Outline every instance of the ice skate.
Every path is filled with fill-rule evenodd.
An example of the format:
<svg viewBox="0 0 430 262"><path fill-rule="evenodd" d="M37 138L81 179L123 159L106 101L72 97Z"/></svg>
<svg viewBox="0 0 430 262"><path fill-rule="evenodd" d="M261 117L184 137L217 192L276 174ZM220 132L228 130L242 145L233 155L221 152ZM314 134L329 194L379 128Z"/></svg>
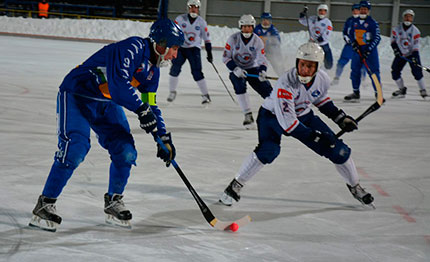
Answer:
<svg viewBox="0 0 430 262"><path fill-rule="evenodd" d="M361 203L364 205L369 206L375 209L375 207L373 204L374 199L372 195L364 190L359 184L353 187L347 184L347 186L349 190L354 197L356 199Z"/></svg>
<svg viewBox="0 0 430 262"><path fill-rule="evenodd" d="M33 215L30 222L29 221L29 226L39 228L48 231L55 232L60 223L61 225L62 218L56 214L56 207L55 205L56 199L52 198L48 198L42 195L39 198L35 207L32 211Z"/></svg>
<svg viewBox="0 0 430 262"><path fill-rule="evenodd" d="M423 96L421 97L425 99L428 95L427 94L426 89L421 89L420 91L420 95Z"/></svg>
<svg viewBox="0 0 430 262"><path fill-rule="evenodd" d="M131 223L132 215L130 211L126 208L123 201L122 202L123 195L117 194L110 196L107 193L104 195L105 205L104 211L106 215L106 220L105 218L106 223L123 227L127 228L131 228Z"/></svg>
<svg viewBox="0 0 430 262"><path fill-rule="evenodd" d="M334 78L331 83L332 86L340 84L339 83L339 77L334 77Z"/></svg>
<svg viewBox="0 0 430 262"><path fill-rule="evenodd" d="M344 101L347 102L359 102L360 100L360 92L354 91L354 92L344 97Z"/></svg>
<svg viewBox="0 0 430 262"><path fill-rule="evenodd" d="M246 113L245 116L243 123L243 126L247 129L253 129L254 125L254 120L252 114L252 112L248 112L250 113Z"/></svg>
<svg viewBox="0 0 430 262"><path fill-rule="evenodd" d="M208 105L212 102L211 101L209 94L205 94L207 95L202 95L202 105L205 107L210 106Z"/></svg>
<svg viewBox="0 0 430 262"><path fill-rule="evenodd" d="M175 100L177 92L175 91L171 91L168 96L167 99L168 102L173 102Z"/></svg>
<svg viewBox="0 0 430 262"><path fill-rule="evenodd" d="M233 198L237 203L240 199L240 190L242 189L243 185L239 183L236 179L233 179L226 189L224 191L222 195L219 200L219 202L227 206L231 206L233 203Z"/></svg>
<svg viewBox="0 0 430 262"><path fill-rule="evenodd" d="M395 98L404 98L407 92L407 88L406 87L402 87L404 88L399 89L392 93L392 97Z"/></svg>

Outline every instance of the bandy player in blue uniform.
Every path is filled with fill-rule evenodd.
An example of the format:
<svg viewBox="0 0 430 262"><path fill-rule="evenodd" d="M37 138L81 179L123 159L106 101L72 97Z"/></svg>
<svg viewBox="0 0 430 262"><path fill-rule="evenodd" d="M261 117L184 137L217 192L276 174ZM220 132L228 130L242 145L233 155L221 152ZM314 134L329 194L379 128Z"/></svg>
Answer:
<svg viewBox="0 0 430 262"><path fill-rule="evenodd" d="M149 38L133 37L105 46L90 57L83 63L71 71L64 79L60 86L57 101L57 118L58 150L55 155L54 162L42 192L33 211L34 212L29 225L50 231L55 231L63 219L56 213L56 201L74 171L84 159L90 148L90 132L91 128L97 135L99 144L108 151L111 161L110 167L108 192L104 195L105 205L106 222L130 228L131 213L125 206L122 199L124 190L130 174L131 166L136 164L137 153L130 129L123 107L135 113L140 121L140 125L147 133L156 132L169 150L169 155L159 145L157 155L167 163L175 157L175 152L170 133L167 132L160 110L156 104L155 97L159 82L160 72L159 67L175 57L178 49L184 40L184 35L180 28L172 21L168 19L162 19L157 21L151 26ZM136 89L142 93L141 99L136 92Z"/></svg>
<svg viewBox="0 0 430 262"><path fill-rule="evenodd" d="M409 9L404 11L402 15L403 21L401 24L393 28L391 38L391 45L393 49L395 57L392 64L392 77L399 89L392 94L394 98L401 98L405 97L407 91L407 87L405 87L401 76L401 72L407 62L403 57L405 57L410 60L409 64L414 77L417 81L420 90L420 94L424 99L427 95L422 70L418 65L421 64L419 55L420 39L420 31L416 26L412 24L415 14L413 10Z"/></svg>
<svg viewBox="0 0 430 262"><path fill-rule="evenodd" d="M310 42L299 47L296 57L296 66L283 74L279 79L270 96L265 99L257 117L258 133L258 145L250 155L245 159L236 176L226 188L219 201L226 205L232 205L233 200L240 201L240 192L244 185L265 165L272 163L280 153L281 135L291 136L299 140L305 145L316 153L329 159L335 166L337 170L347 183L347 187L355 198L365 205L371 205L374 197L360 186L357 169L350 155L352 150L341 140L337 138L333 132L311 109L311 105L317 106L319 111L335 122L339 127L347 132L357 129L357 122L343 111L335 106L327 93L330 86L330 81L326 72L319 70L324 58L324 52L318 44Z"/></svg>
<svg viewBox="0 0 430 262"><path fill-rule="evenodd" d="M249 14L242 15L238 23L241 31L233 34L228 39L224 49L223 57L223 61L231 72L229 77L232 83L240 106L245 116L243 123L244 127L248 129L252 127L254 122L249 100L246 83L248 82L255 91L263 98L268 97L272 89L270 82L266 79L267 63L265 55L264 42L253 32L256 23L254 17ZM259 78L246 76L248 74L259 75Z"/></svg>
<svg viewBox="0 0 430 262"><path fill-rule="evenodd" d="M172 66L170 70L169 86L170 92L167 101L172 103L175 99L177 94L176 90L178 85L181 69L186 60L189 61L193 78L196 82L201 92L203 105L207 105L211 102L205 78L202 71L201 52L201 41L204 40L207 54L207 59L209 63L213 62L212 48L206 22L202 17L198 15L200 6L201 6L200 0L187 0L188 13L178 16L175 21L183 31L185 35L185 41L178 51L178 56L172 62Z"/></svg>
<svg viewBox="0 0 430 262"><path fill-rule="evenodd" d="M351 31L351 24L354 18L358 18L359 17L360 9L360 5L358 4L353 4L351 8L352 12L352 16L347 19L344 25L343 32L343 37L345 41L345 44L343 48L339 59L337 63L336 68L335 76L331 84L333 85L337 85L339 83L339 79L341 75L346 64L351 60L353 53L354 52L350 43L349 34L350 29ZM366 72L366 70L363 65L362 72L362 79L364 79Z"/></svg>
<svg viewBox="0 0 430 262"><path fill-rule="evenodd" d="M274 39L275 40L277 40L278 46L281 40L280 39L279 33L275 26L272 23L272 15L269 13L265 12L261 14L260 20L261 18L261 23L257 25L254 29L254 33L258 35L263 41L266 48L266 41Z"/></svg>
<svg viewBox="0 0 430 262"><path fill-rule="evenodd" d="M333 30L332 22L326 17L328 12L328 7L326 4L322 4L317 7L317 15L309 17L307 22L305 12L300 13L299 21L302 25L307 26L309 22L309 27L311 38L311 40L317 42L321 46L324 51L324 67L328 70L332 68L333 64L333 58L331 50L329 44L329 40L331 33Z"/></svg>
<svg viewBox="0 0 430 262"><path fill-rule="evenodd" d="M351 28L348 36L354 51L351 64L351 73L350 77L352 81L353 93L344 97L344 100L348 102L354 102L359 101L360 97L361 70L364 64L362 59L364 59L372 72L376 75L380 82L379 60L377 47L381 39L379 27L378 23L369 15L370 13L371 5L369 1L360 1L360 13L359 18L354 18L351 24ZM372 80L372 84L376 94L376 88ZM358 54L361 53L362 57Z"/></svg>

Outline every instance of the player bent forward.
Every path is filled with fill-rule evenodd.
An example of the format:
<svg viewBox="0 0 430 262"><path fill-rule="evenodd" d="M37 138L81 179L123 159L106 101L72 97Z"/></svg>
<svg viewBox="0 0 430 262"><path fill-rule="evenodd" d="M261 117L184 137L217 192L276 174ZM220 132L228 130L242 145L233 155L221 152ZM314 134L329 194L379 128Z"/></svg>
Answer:
<svg viewBox="0 0 430 262"><path fill-rule="evenodd" d="M270 96L266 98L263 104L260 108L257 120L259 143L255 150L246 158L236 176L227 187L219 201L226 205L232 205L233 200L240 201L240 189L266 164L270 164L280 153L281 135L291 136L297 139L318 154L327 158L335 164L337 170L346 181L348 189L357 200L366 205L371 204L374 200L371 194L366 192L360 185L357 171L351 156L351 149L341 140L337 138L333 132L318 116L314 115L310 105L312 104L319 108L320 112L324 114L331 119L347 132L357 129L357 122L342 110L336 107L327 94L330 83L328 75L323 71L319 69L324 59L324 52L317 43L306 43L299 47L296 58L296 67L284 73L278 81Z"/></svg>
<svg viewBox="0 0 430 262"><path fill-rule="evenodd" d="M122 107L136 113L140 123L140 127L148 133L156 132L169 150L168 154L159 145L157 156L169 164L175 155L175 148L172 143L171 136L167 131L160 110L155 102L155 98L160 76L160 66L177 56L178 47L184 42L184 34L174 22L168 19L162 19L155 22L151 27L149 38L133 37L105 46L68 74L61 84L57 99L58 147L52 167L42 192L33 211L33 215L28 225L50 231L55 231L63 219L56 213L56 201L74 171L84 159L90 148L90 128L97 134L99 144L109 152L111 159L108 192L104 195L106 222L125 227L130 227L131 213L125 206L123 200L123 192L127 183L132 165L136 164L137 152L127 119ZM137 88L142 94L141 100L136 92Z"/></svg>

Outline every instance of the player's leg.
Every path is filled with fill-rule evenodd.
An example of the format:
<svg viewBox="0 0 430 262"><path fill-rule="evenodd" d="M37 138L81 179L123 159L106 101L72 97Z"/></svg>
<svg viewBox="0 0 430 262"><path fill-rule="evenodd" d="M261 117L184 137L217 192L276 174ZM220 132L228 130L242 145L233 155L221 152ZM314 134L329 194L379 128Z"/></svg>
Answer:
<svg viewBox="0 0 430 262"><path fill-rule="evenodd" d="M127 227L131 226L130 221L132 218L132 214L125 206L122 200L124 190L130 175L131 166L136 164L137 154L135 147L134 140L130 132L130 128L126 117L123 108L113 103L109 103L101 109L103 113L91 127L97 134L100 145L109 152L111 160L108 191L104 196L105 204L104 211L106 215L106 222L112 224Z"/></svg>
<svg viewBox="0 0 430 262"><path fill-rule="evenodd" d="M333 64L333 58L331 49L328 43L326 44L321 46L321 47L324 51L324 67L328 70L330 70L332 68Z"/></svg>
<svg viewBox="0 0 430 262"><path fill-rule="evenodd" d="M90 127L87 118L81 112L81 104L75 96L66 92L59 92L57 98L57 123L58 145L58 150L55 155L55 159L49 174L42 193L33 211L33 215L29 225L51 231L56 231L56 229L61 222L61 217L56 214L56 208L55 203L73 172L84 159L90 148Z"/></svg>
<svg viewBox="0 0 430 262"><path fill-rule="evenodd" d="M393 98L404 98L407 92L407 88L404 85L404 84L403 80L401 76L401 72L406 64L406 60L402 59L401 57L395 56L391 68L391 72L392 78L395 82L399 89L392 93Z"/></svg>
<svg viewBox="0 0 430 262"><path fill-rule="evenodd" d="M246 80L251 86L263 99L269 96L272 91L272 87L269 81L268 80L264 81L260 81L258 78L254 77L247 77ZM258 70L255 68L250 68L252 69L247 69L248 74L258 75Z"/></svg>
<svg viewBox="0 0 430 262"><path fill-rule="evenodd" d="M348 102L358 102L360 98L361 69L363 65L363 64L359 55L355 52L353 52L352 57L350 78L352 82L353 92L353 93L348 95L344 97L344 100Z"/></svg>
<svg viewBox="0 0 430 262"><path fill-rule="evenodd" d="M179 73L180 75L182 65L184 64L186 59L184 55L184 52L185 48L179 48L176 58L172 60L172 65L170 69L169 76L169 88L170 92L167 99L168 102L172 102L175 100L177 92L176 90L178 85L179 79Z"/></svg>
<svg viewBox="0 0 430 262"><path fill-rule="evenodd" d="M423 98L427 97L427 94L424 81L424 77L422 72L422 68L421 68L417 65L414 63L421 64L420 57L418 53L412 55L414 57L416 62L415 63L411 62L409 63L411 68L411 71L416 81L417 81L420 93L420 94Z"/></svg>
<svg viewBox="0 0 430 262"><path fill-rule="evenodd" d="M339 59L337 63L336 68L335 76L331 84L334 85L338 84L339 83L339 79L342 73L345 66L349 61L351 58L353 50L352 49L351 45L345 44Z"/></svg>
<svg viewBox="0 0 430 262"><path fill-rule="evenodd" d="M255 149L243 162L237 174L224 191L219 201L225 205L232 206L233 200L238 201L240 200L240 192L243 187L254 175L258 173L264 165L272 163L280 153L280 143L283 132L277 121L276 116L269 111L261 107L258 114L257 120L259 145Z"/></svg>
<svg viewBox="0 0 430 262"><path fill-rule="evenodd" d="M194 47L193 48L189 48L189 54L187 57L190 63L191 71L193 78L196 82L201 92L202 98L202 104L205 105L209 104L211 101L208 90L206 82L204 75L202 71L201 55L201 51L200 48Z"/></svg>
<svg viewBox="0 0 430 262"><path fill-rule="evenodd" d="M251 128L254 122L251 109L250 106L249 96L247 92L246 91L246 80L243 78L238 78L235 74L231 72L229 76L230 79L233 85L235 92L239 105L240 106L245 117L243 123L244 127L247 129Z"/></svg>

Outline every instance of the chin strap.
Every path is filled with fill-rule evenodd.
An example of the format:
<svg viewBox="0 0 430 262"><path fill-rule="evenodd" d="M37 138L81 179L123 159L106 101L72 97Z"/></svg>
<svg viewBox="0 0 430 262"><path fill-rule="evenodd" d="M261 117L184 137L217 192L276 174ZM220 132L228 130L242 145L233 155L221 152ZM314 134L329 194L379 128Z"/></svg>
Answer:
<svg viewBox="0 0 430 262"><path fill-rule="evenodd" d="M167 56L168 50L169 52L169 47L167 47L164 53L164 54L159 53L156 47L157 45L154 41L153 46L155 52L158 56L156 66L159 67L165 67L170 65L171 63L171 61L169 60L165 60L164 58L166 54Z"/></svg>

